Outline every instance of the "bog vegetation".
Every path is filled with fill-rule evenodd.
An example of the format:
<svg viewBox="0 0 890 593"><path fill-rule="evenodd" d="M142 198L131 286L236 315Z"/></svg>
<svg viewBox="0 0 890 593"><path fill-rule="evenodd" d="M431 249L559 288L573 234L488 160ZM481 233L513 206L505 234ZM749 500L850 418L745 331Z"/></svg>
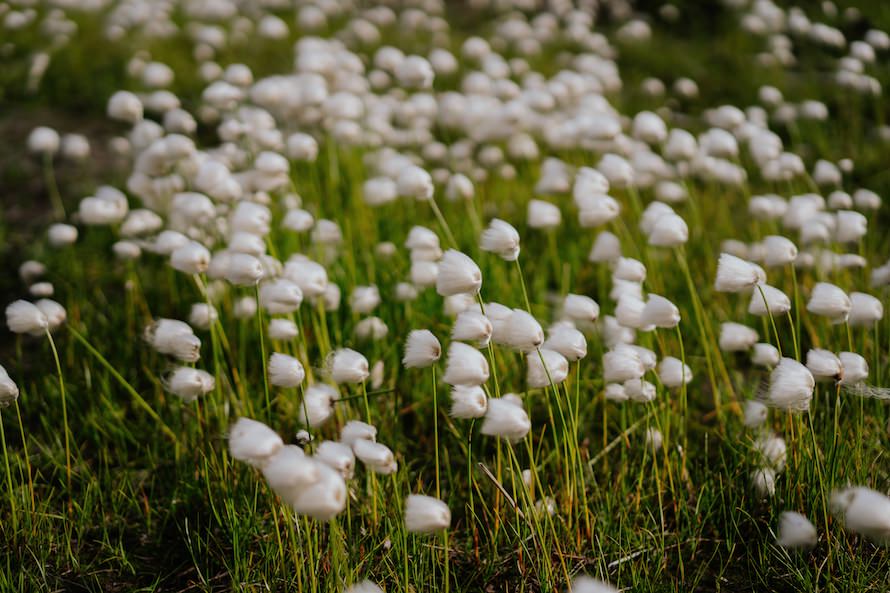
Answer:
<svg viewBox="0 0 890 593"><path fill-rule="evenodd" d="M890 591L890 379L890 324L883 313L890 283L887 103L890 13L881 2L778 5L769 0L673 3L573 0L346 0L1 0L0 5L0 191L0 257L6 326L0 334L0 590L11 591L563 592Z"/></svg>

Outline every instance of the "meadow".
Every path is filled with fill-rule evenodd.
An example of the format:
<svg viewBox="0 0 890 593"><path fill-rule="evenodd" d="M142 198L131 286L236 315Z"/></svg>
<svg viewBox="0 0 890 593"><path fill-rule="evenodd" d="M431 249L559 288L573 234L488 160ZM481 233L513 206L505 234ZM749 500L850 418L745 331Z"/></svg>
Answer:
<svg viewBox="0 0 890 593"><path fill-rule="evenodd" d="M0 303L6 310L0 340L0 591L103 591L494 592L890 591L890 321L884 314L890 283L890 126L881 88L890 82L890 5L864 1L810 3L523 0L286 1L183 0L0 0Z"/></svg>

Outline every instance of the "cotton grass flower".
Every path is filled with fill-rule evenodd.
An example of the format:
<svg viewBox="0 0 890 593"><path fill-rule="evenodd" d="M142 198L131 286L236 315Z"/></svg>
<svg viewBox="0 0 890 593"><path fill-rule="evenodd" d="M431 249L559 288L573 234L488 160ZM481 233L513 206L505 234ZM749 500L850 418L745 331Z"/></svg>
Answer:
<svg viewBox="0 0 890 593"><path fill-rule="evenodd" d="M753 363L756 365L770 368L776 366L779 362L781 357L777 348L771 344L760 342L755 344L754 344L751 358Z"/></svg>
<svg viewBox="0 0 890 593"><path fill-rule="evenodd" d="M684 364L681 360L674 357L665 357L658 363L658 373L659 379L664 386L671 389L678 388L685 384L687 384L692 380L693 376L692 372L689 366Z"/></svg>
<svg viewBox="0 0 890 593"><path fill-rule="evenodd" d="M756 290L752 291L751 297L748 308L749 313L756 316L777 316L787 314L791 309L791 300L784 292L776 288L766 284L758 285Z"/></svg>
<svg viewBox="0 0 890 593"><path fill-rule="evenodd" d="M562 306L562 316L577 322L593 322L598 319L600 312L600 308L595 300L585 295L575 294L570 293L564 298Z"/></svg>
<svg viewBox="0 0 890 593"><path fill-rule="evenodd" d="M347 491L345 482L338 472L321 463L316 463L319 475L317 480L306 488L299 491L293 499L289 501L295 512L311 517L319 521L328 521L344 511L347 499Z"/></svg>
<svg viewBox="0 0 890 593"><path fill-rule="evenodd" d="M338 398L338 391L333 387L323 383L315 383L310 385L304 390L303 398L298 407L298 415L301 423L312 428L316 428L327 422L333 416L333 404Z"/></svg>
<svg viewBox="0 0 890 593"><path fill-rule="evenodd" d="M488 226L482 233L480 240L480 248L484 251L490 252L499 256L506 261L514 261L518 258L520 251L520 236L516 229L511 225L505 221L496 218L491 221Z"/></svg>
<svg viewBox="0 0 890 593"><path fill-rule="evenodd" d="M365 580L343 589L342 593L383 593L383 591L380 587L368 580Z"/></svg>
<svg viewBox="0 0 890 593"><path fill-rule="evenodd" d="M815 385L815 380L809 369L798 361L787 357L782 359L770 374L770 383L767 395L767 402L771 406L792 411L807 411L809 407Z"/></svg>
<svg viewBox="0 0 890 593"><path fill-rule="evenodd" d="M808 351L806 357L806 366L816 379L837 379L841 378L843 371L840 359L833 353L827 350L815 348Z"/></svg>
<svg viewBox="0 0 890 593"><path fill-rule="evenodd" d="M513 309L510 315L503 323L503 330L496 339L505 345L521 352L531 352L543 344L545 337L541 325L527 312L521 309Z"/></svg>
<svg viewBox="0 0 890 593"><path fill-rule="evenodd" d="M167 376L164 380L164 387L170 392L179 397L186 403L191 403L201 396L212 391L215 387L215 380L213 376L205 371L189 367L179 367Z"/></svg>
<svg viewBox="0 0 890 593"><path fill-rule="evenodd" d="M591 577L582 575L575 577L568 587L567 593L619 593L619 590L609 584Z"/></svg>
<svg viewBox="0 0 890 593"><path fill-rule="evenodd" d="M759 336L755 330L744 325L732 322L726 322L721 325L721 329L719 339L719 346L722 351L729 352L744 351L750 349L757 341Z"/></svg>
<svg viewBox="0 0 890 593"><path fill-rule="evenodd" d="M642 378L645 372L645 369L641 360L638 352L630 346L619 344L603 355L604 380L608 383L623 383L629 380Z"/></svg>
<svg viewBox="0 0 890 593"><path fill-rule="evenodd" d="M466 255L450 248L444 254L438 266L438 274L436 278L436 288L438 293L443 296L448 296L463 293L477 294L482 286L482 276L481 271L474 261Z"/></svg>
<svg viewBox="0 0 890 593"><path fill-rule="evenodd" d="M856 326L865 327L872 326L883 318L884 311L882 302L877 298L871 295L860 292L851 292L849 296L851 305L849 313L848 321L851 326Z"/></svg>
<svg viewBox="0 0 890 593"><path fill-rule="evenodd" d="M865 358L858 354L853 352L842 352L838 354L841 367L841 373L839 383L842 385L855 385L863 382L869 377L869 366Z"/></svg>
<svg viewBox="0 0 890 593"><path fill-rule="evenodd" d="M267 328L267 332L270 339L280 341L289 341L295 339L299 334L299 329L295 322L289 319L281 318L274 318L269 321Z"/></svg>
<svg viewBox="0 0 890 593"><path fill-rule="evenodd" d="M874 490L861 486L835 490L831 494L831 508L834 515L843 521L844 527L848 530L862 535L878 543L885 543L890 542L890 497Z"/></svg>
<svg viewBox="0 0 890 593"><path fill-rule="evenodd" d="M331 374L331 378L337 383L362 383L369 377L369 364L365 356L349 348L343 348L331 353L329 361L329 369Z"/></svg>
<svg viewBox="0 0 890 593"><path fill-rule="evenodd" d="M451 518L451 513L447 505L439 499L423 495L412 494L405 499L405 528L411 533L429 533L444 530L450 526Z"/></svg>
<svg viewBox="0 0 890 593"><path fill-rule="evenodd" d="M234 459L247 462L258 467L262 466L276 453L283 447L283 442L279 435L265 424L248 418L242 417L235 422L230 429L228 437L229 450L230 454Z"/></svg>
<svg viewBox="0 0 890 593"><path fill-rule="evenodd" d="M322 441L316 449L314 457L317 460L338 472L345 481L353 478L355 466L355 456L351 447L343 443L332 441Z"/></svg>
<svg viewBox="0 0 890 593"><path fill-rule="evenodd" d="M548 339L543 343L543 348L558 352L571 362L577 361L587 356L587 341L583 333L570 325L566 324L558 324L551 327L548 331Z"/></svg>
<svg viewBox="0 0 890 593"><path fill-rule="evenodd" d="M487 346L492 336L494 330L492 322L484 315L480 311L467 310L460 313L452 326L451 337L454 340L474 342L480 347Z"/></svg>
<svg viewBox="0 0 890 593"><path fill-rule="evenodd" d="M17 300L7 306L5 311L7 325L11 331L15 333L42 334L49 328L49 321L44 313L35 305L27 301L21 300Z"/></svg>
<svg viewBox="0 0 890 593"><path fill-rule="evenodd" d="M766 421L768 414L768 407L758 400L748 400L744 403L743 410L743 424L749 428L755 428L761 425Z"/></svg>
<svg viewBox="0 0 890 593"><path fill-rule="evenodd" d="M670 301L662 296L650 293L642 312L640 319L643 326L653 326L663 328L672 328L677 326L681 320L679 309Z"/></svg>
<svg viewBox="0 0 890 593"><path fill-rule="evenodd" d="M402 361L405 368L423 368L431 366L440 358L442 350L439 340L428 330L412 330L409 334L406 340L404 354Z"/></svg>
<svg viewBox="0 0 890 593"><path fill-rule="evenodd" d="M778 532L776 540L777 545L787 549L804 548L815 546L818 541L818 535L815 526L803 515L794 511L785 511L780 514Z"/></svg>
<svg viewBox="0 0 890 593"><path fill-rule="evenodd" d="M482 427L480 431L482 434L504 438L512 442L516 442L524 438L531 429L531 423L528 415L521 405L506 397L489 399Z"/></svg>
<svg viewBox="0 0 890 593"><path fill-rule="evenodd" d="M9 406L16 401L19 395L19 390L17 385L10 377L4 366L0 365L0 408Z"/></svg>
<svg viewBox="0 0 890 593"><path fill-rule="evenodd" d="M483 417L488 409L488 400L483 389L478 386L462 386L458 385L453 387L451 394L452 404L450 411L450 416L454 418L463 419L471 419Z"/></svg>
<svg viewBox="0 0 890 593"><path fill-rule="evenodd" d="M851 300L844 291L835 285L825 282L819 282L814 286L806 307L809 312L815 315L827 317L835 323L841 323L846 321L852 307Z"/></svg>
<svg viewBox="0 0 890 593"><path fill-rule="evenodd" d="M446 370L442 380L446 383L453 386L480 386L489 379L489 365L484 355L475 348L460 342L452 342L449 347L446 364Z"/></svg>
<svg viewBox="0 0 890 593"><path fill-rule="evenodd" d="M356 458L362 462L367 468L376 473L384 475L388 475L397 471L398 465L390 448L383 444L368 440L360 439L352 443L352 448Z"/></svg>
<svg viewBox="0 0 890 593"><path fill-rule="evenodd" d="M527 372L527 382L530 388L543 388L552 384L557 385L563 382L567 378L569 370L569 362L563 355L558 352L544 348L526 354Z"/></svg>
<svg viewBox="0 0 890 593"><path fill-rule="evenodd" d="M157 352L172 356L184 362L195 363L200 357L201 340L196 336L189 325L178 320L160 318L145 329L145 339Z"/></svg>
<svg viewBox="0 0 890 593"><path fill-rule="evenodd" d="M305 370L299 360L291 356L276 352L270 356L267 368L269 376L269 380L272 385L285 388L291 388L299 386L305 378Z"/></svg>
<svg viewBox="0 0 890 593"><path fill-rule="evenodd" d="M715 285L715 289L720 292L741 292L749 290L758 284L766 281L765 275L759 266L727 253L722 253L719 258Z"/></svg>
<svg viewBox="0 0 890 593"><path fill-rule="evenodd" d="M295 445L284 445L274 454L270 456L262 468L263 475L271 489L288 503L292 504L304 490L319 480L321 471L318 463L307 457L301 448Z"/></svg>

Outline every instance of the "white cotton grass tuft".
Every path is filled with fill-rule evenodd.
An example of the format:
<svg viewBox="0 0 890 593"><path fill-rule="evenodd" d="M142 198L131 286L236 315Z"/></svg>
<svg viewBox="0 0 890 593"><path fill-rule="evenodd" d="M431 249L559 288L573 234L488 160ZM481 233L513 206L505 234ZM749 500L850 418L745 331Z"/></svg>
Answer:
<svg viewBox="0 0 890 593"><path fill-rule="evenodd" d="M483 417L488 409L488 400L484 391L480 386L462 386L458 385L453 387L451 394L452 405L449 413L451 417L461 419L471 419Z"/></svg>
<svg viewBox="0 0 890 593"><path fill-rule="evenodd" d="M616 235L608 231L602 231L597 235L588 257L588 261L596 263L610 263L620 258L622 254L620 241Z"/></svg>
<svg viewBox="0 0 890 593"><path fill-rule="evenodd" d="M561 354L570 362L575 362L587 356L587 341L583 333L569 324L560 323L549 327L547 340L543 343L543 348L555 351Z"/></svg>
<svg viewBox="0 0 890 593"><path fill-rule="evenodd" d="M290 280L283 278L278 278L261 283L259 289L259 301L263 308L271 314L289 314L294 312L301 306L303 299L303 293L299 286Z"/></svg>
<svg viewBox="0 0 890 593"><path fill-rule="evenodd" d="M520 251L520 237L518 231L511 225L503 220L495 218L490 222L488 227L482 232L480 240L480 248L484 251L493 253L499 256L506 261L514 261L518 258Z"/></svg>
<svg viewBox="0 0 890 593"><path fill-rule="evenodd" d="M542 348L526 354L527 372L527 382L530 388L543 388L552 384L557 385L563 382L567 378L569 370L569 361L561 354L553 350Z"/></svg>
<svg viewBox="0 0 890 593"><path fill-rule="evenodd" d="M415 494L410 494L405 501L405 527L409 533L429 533L443 530L449 528L451 521L451 513L447 505L442 501L433 497Z"/></svg>
<svg viewBox="0 0 890 593"><path fill-rule="evenodd" d="M846 321L852 307L852 303L850 298L842 289L835 285L825 282L818 282L813 288L808 302L806 308L812 314L826 317L835 323L842 323Z"/></svg>
<svg viewBox="0 0 890 593"><path fill-rule="evenodd" d="M865 358L857 353L844 351L838 354L841 367L841 374L839 384L847 386L861 384L869 377L869 366Z"/></svg>
<svg viewBox="0 0 890 593"><path fill-rule="evenodd" d="M283 318L273 318L268 322L267 331L270 339L280 341L287 341L295 339L299 334L299 329L295 322L289 319Z"/></svg>
<svg viewBox="0 0 890 593"><path fill-rule="evenodd" d="M762 342L759 342L753 345L751 359L755 365L771 368L775 366L779 363L781 356L779 350L771 344Z"/></svg>
<svg viewBox="0 0 890 593"><path fill-rule="evenodd" d="M890 496L863 486L834 490L831 494L831 509L833 514L844 522L844 527L848 530L862 535L878 543L890 543Z"/></svg>
<svg viewBox="0 0 890 593"><path fill-rule="evenodd" d="M688 365L684 364L681 360L674 357L664 357L657 366L659 379L664 386L673 389L679 388L691 381L693 377L692 371Z"/></svg>
<svg viewBox="0 0 890 593"><path fill-rule="evenodd" d="M721 325L719 340L719 345L720 349L726 352L730 352L745 351L751 348L757 341L759 337L757 331L747 326L732 322L726 322Z"/></svg>
<svg viewBox="0 0 890 593"><path fill-rule="evenodd" d="M482 276L481 271L474 261L467 255L453 249L449 249L444 254L438 265L438 272L435 283L437 292L444 297L462 293L477 294L482 286Z"/></svg>
<svg viewBox="0 0 890 593"><path fill-rule="evenodd" d="M412 330L409 334L406 340L402 362L405 368L423 368L431 366L440 358L442 350L440 342L433 333L428 330Z"/></svg>
<svg viewBox="0 0 890 593"><path fill-rule="evenodd" d="M163 383L165 389L177 396L187 403L191 403L203 395L213 390L216 383L214 377L208 372L190 367L179 367L170 373L164 378Z"/></svg>
<svg viewBox="0 0 890 593"><path fill-rule="evenodd" d="M640 379L631 379L623 383L624 390L626 394L632 401L644 403L653 401L657 395L657 389L651 382Z"/></svg>
<svg viewBox="0 0 890 593"><path fill-rule="evenodd" d="M321 442L317 447L314 456L316 460L327 465L339 473L345 481L353 478L355 466L355 456L350 446L340 442L327 440Z"/></svg>
<svg viewBox="0 0 890 593"><path fill-rule="evenodd" d="M775 470L769 467L764 467L753 470L750 475L752 484L755 490L761 498L770 498L775 495L777 475Z"/></svg>
<svg viewBox="0 0 890 593"><path fill-rule="evenodd" d="M341 593L383 593L383 590L379 586L368 580L364 580L347 587Z"/></svg>
<svg viewBox="0 0 890 593"><path fill-rule="evenodd" d="M827 350L815 348L808 351L806 357L806 366L816 379L827 379L836 380L841 378L843 374L843 368L840 359L833 353Z"/></svg>
<svg viewBox="0 0 890 593"><path fill-rule="evenodd" d="M270 456L262 468L262 473L268 484L276 494L289 504L293 503L303 491L318 480L320 476L320 464L307 457L301 448L295 445L285 445Z"/></svg>
<svg viewBox="0 0 890 593"><path fill-rule="evenodd" d="M608 383L623 383L629 380L642 378L645 372L645 368L637 350L628 345L618 344L603 355L604 380Z"/></svg>
<svg viewBox="0 0 890 593"><path fill-rule="evenodd" d="M333 404L339 398L339 393L333 386L323 383L313 383L304 390L302 400L298 406L298 415L301 423L312 428L316 428L327 422L333 415Z"/></svg>
<svg viewBox="0 0 890 593"><path fill-rule="evenodd" d="M594 322L599 318L600 308L597 302L589 296L569 293L565 296L562 306L562 316L576 322Z"/></svg>
<svg viewBox="0 0 890 593"><path fill-rule="evenodd" d="M765 237L761 242L764 256L764 264L769 267L776 267L783 266L794 263L798 255L798 248L793 242L785 237L774 235Z"/></svg>
<svg viewBox="0 0 890 593"><path fill-rule="evenodd" d="M783 511L779 518L779 523L776 541L777 545L787 549L814 547L818 541L818 534L814 525L803 515L794 511Z"/></svg>
<svg viewBox="0 0 890 593"><path fill-rule="evenodd" d="M368 377L370 372L369 365L367 358L357 351L347 348L342 348L332 353L328 361L328 366L332 380L338 384L347 383L363 383Z"/></svg>
<svg viewBox="0 0 890 593"><path fill-rule="evenodd" d="M756 400L748 400L744 403L743 410L743 422L746 427L751 428L755 428L762 425L766 420L768 416L768 407L760 401Z"/></svg>
<svg viewBox="0 0 890 593"><path fill-rule="evenodd" d="M351 420L346 423L341 430L340 435L340 442L351 447L357 440L376 440L377 428L367 423L357 420Z"/></svg>
<svg viewBox="0 0 890 593"><path fill-rule="evenodd" d="M756 316L767 316L771 315L774 317L788 313L791 309L791 299L781 290L766 284L762 284L752 291L748 309L749 313Z"/></svg>
<svg viewBox="0 0 890 593"><path fill-rule="evenodd" d="M869 294L859 292L851 292L849 296L851 304L848 321L851 326L856 326L865 327L872 326L883 318L884 309L881 300Z"/></svg>
<svg viewBox="0 0 890 593"><path fill-rule="evenodd" d="M4 366L0 365L0 408L9 406L16 401L19 395L19 389L15 382L10 377Z"/></svg>
<svg viewBox="0 0 890 593"><path fill-rule="evenodd" d="M504 438L512 442L516 442L524 438L531 429L531 423L528 415L520 403L518 403L506 397L488 399L488 405L480 432L486 435Z"/></svg>
<svg viewBox="0 0 890 593"><path fill-rule="evenodd" d="M543 329L534 317L522 309L513 309L510 315L503 323L503 332L501 332L500 340L504 345L522 352L531 352L543 344L545 338Z"/></svg>
<svg viewBox="0 0 890 593"><path fill-rule="evenodd" d="M765 275L759 266L738 257L723 252L719 258L715 283L715 289L720 292L741 292L749 290L758 284L766 281Z"/></svg>
<svg viewBox="0 0 890 593"><path fill-rule="evenodd" d="M271 456L278 452L283 446L283 442L279 435L266 425L258 421L243 417L235 422L230 429L228 437L229 451L231 456L235 459L259 467L265 464Z"/></svg>
<svg viewBox="0 0 890 593"><path fill-rule="evenodd" d="M462 312L458 315L452 327L451 336L452 340L475 342L480 347L484 347L488 345L493 333L493 325L489 318L479 312L470 309Z"/></svg>
<svg viewBox="0 0 890 593"><path fill-rule="evenodd" d="M460 342L452 342L449 347L446 363L446 370L443 376L443 382L453 386L480 386L489 379L489 365L484 355L475 348Z"/></svg>
<svg viewBox="0 0 890 593"><path fill-rule="evenodd" d="M815 385L815 379L807 367L795 360L787 357L782 359L770 374L770 383L767 395L767 403L774 407L791 411L807 411L809 407Z"/></svg>
<svg viewBox="0 0 890 593"><path fill-rule="evenodd" d="M147 342L159 353L169 355L184 362L195 363L200 357L201 340L194 333L190 325L178 320L160 318L146 328L144 336Z"/></svg>
<svg viewBox="0 0 890 593"><path fill-rule="evenodd" d="M659 295L650 293L642 312L640 320L643 326L653 326L661 328L671 328L676 327L679 323L681 318L679 310L671 301Z"/></svg>
<svg viewBox="0 0 890 593"><path fill-rule="evenodd" d="M271 354L267 367L270 383L275 386L286 388L291 388L299 386L305 378L305 371L302 364L297 358L284 354L275 352Z"/></svg>
<svg viewBox="0 0 890 593"><path fill-rule="evenodd" d="M398 465L391 449L384 444L364 439L358 439L352 443L352 448L356 458L372 471L383 475L387 475L397 472Z"/></svg>
<svg viewBox="0 0 890 593"><path fill-rule="evenodd" d="M42 334L49 328L49 321L46 316L35 304L22 300L17 300L7 306L5 311L7 325L11 331L15 333Z"/></svg>
<svg viewBox="0 0 890 593"><path fill-rule="evenodd" d="M311 517L319 521L328 521L336 516L345 509L347 498L347 490L345 482L338 472L322 463L315 463L318 470L318 478L311 484L297 493L290 502L295 512Z"/></svg>
<svg viewBox="0 0 890 593"><path fill-rule="evenodd" d="M581 575L574 578L567 588L567 593L619 593L619 590L607 583L585 575Z"/></svg>

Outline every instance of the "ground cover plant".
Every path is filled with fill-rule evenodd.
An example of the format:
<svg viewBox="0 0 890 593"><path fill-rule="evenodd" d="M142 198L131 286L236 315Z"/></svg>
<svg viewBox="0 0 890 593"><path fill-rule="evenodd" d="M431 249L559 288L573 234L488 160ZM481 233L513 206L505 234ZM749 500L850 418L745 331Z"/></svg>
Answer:
<svg viewBox="0 0 890 593"><path fill-rule="evenodd" d="M351 593L445 591L871 591L890 591L889 323L883 314L890 280L890 223L883 199L890 185L884 87L890 79L890 8L878 2L775 4L769 0L659 3L617 0L397 1L3 0L0 4L0 284L6 327L0 330L0 589L11 591L282 591Z"/></svg>

